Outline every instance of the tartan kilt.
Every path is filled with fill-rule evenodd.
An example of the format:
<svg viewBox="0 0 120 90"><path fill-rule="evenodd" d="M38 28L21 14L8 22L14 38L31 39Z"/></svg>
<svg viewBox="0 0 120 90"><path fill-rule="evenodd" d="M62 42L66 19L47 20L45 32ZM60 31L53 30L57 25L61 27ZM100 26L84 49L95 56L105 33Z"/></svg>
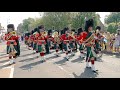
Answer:
<svg viewBox="0 0 120 90"><path fill-rule="evenodd" d="M59 49L59 44L54 44L54 48L56 49Z"/></svg>
<svg viewBox="0 0 120 90"><path fill-rule="evenodd" d="M25 44L28 45L27 39L26 41L25 39Z"/></svg>
<svg viewBox="0 0 120 90"><path fill-rule="evenodd" d="M10 46L7 46L7 54L11 53L11 49ZM14 48L17 52L18 50L17 49L17 45L14 45Z"/></svg>
<svg viewBox="0 0 120 90"><path fill-rule="evenodd" d="M43 48L42 45L38 45L38 52L41 52L39 53L43 52ZM44 49L45 49L45 48L44 47ZM45 52L44 51L44 53L45 53Z"/></svg>
<svg viewBox="0 0 120 90"><path fill-rule="evenodd" d="M94 56L91 50L91 47L87 47L87 58L91 58L94 57Z"/></svg>
<svg viewBox="0 0 120 90"><path fill-rule="evenodd" d="M36 49L37 44L35 43L33 43L33 50L37 50Z"/></svg>
<svg viewBox="0 0 120 90"><path fill-rule="evenodd" d="M74 47L73 43L71 43L69 44L71 48L75 48Z"/></svg>
<svg viewBox="0 0 120 90"><path fill-rule="evenodd" d="M51 46L51 41L47 41L49 42L47 43L50 48Z"/></svg>
<svg viewBox="0 0 120 90"><path fill-rule="evenodd" d="M68 48L70 48L70 44L67 49L67 44L64 44L63 42L63 47L65 51L68 51Z"/></svg>
<svg viewBox="0 0 120 90"><path fill-rule="evenodd" d="M33 49L33 42L31 42L31 46Z"/></svg>
<svg viewBox="0 0 120 90"><path fill-rule="evenodd" d="M38 52L41 52L42 50L42 49L41 45L38 45Z"/></svg>
<svg viewBox="0 0 120 90"><path fill-rule="evenodd" d="M84 47L81 43L79 46L79 50L84 50Z"/></svg>

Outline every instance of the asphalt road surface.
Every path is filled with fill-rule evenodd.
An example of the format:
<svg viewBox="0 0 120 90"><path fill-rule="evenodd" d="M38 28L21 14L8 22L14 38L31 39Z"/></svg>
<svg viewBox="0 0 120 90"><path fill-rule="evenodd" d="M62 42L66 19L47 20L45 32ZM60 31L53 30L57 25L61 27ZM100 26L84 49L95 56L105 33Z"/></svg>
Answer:
<svg viewBox="0 0 120 90"><path fill-rule="evenodd" d="M69 61L66 61L65 58L65 54L60 51L59 53L60 57L56 57L55 55L55 51L53 50L51 50L51 54L46 55L46 62L42 63L41 63L39 55L39 53L35 54L33 54L33 51L27 49L24 43L21 43L21 55L16 60L16 64L11 66L8 65L9 61L5 51L6 51L5 48L1 48L4 49L0 51L0 73L2 73L2 76L0 76L2 79L2 77L11 78L120 78L120 59L119 54L104 54L101 60L96 61L95 64L97 70L98 68L98 74L92 72L91 69L86 69L85 67L86 65L85 60L81 59L80 59L79 55L80 56L79 52L76 53L74 57L72 57L69 55L71 57ZM5 46L4 44L0 44L0 46L4 45Z"/></svg>

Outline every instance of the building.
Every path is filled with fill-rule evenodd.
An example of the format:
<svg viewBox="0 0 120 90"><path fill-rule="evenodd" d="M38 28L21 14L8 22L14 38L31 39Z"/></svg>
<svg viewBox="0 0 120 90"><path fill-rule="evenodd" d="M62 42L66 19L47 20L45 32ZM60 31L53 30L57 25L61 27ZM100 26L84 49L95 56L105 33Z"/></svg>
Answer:
<svg viewBox="0 0 120 90"><path fill-rule="evenodd" d="M4 28L4 27L1 26L1 22L0 24L0 40L4 38L6 31Z"/></svg>

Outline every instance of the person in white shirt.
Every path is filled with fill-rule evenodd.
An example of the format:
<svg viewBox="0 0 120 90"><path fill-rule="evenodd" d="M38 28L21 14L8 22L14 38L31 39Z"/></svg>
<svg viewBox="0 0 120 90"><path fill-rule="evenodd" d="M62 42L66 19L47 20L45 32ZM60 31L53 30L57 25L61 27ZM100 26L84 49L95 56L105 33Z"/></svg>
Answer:
<svg viewBox="0 0 120 90"><path fill-rule="evenodd" d="M114 44L115 52L119 52L119 37L118 36L120 35L116 34L115 36L115 40Z"/></svg>

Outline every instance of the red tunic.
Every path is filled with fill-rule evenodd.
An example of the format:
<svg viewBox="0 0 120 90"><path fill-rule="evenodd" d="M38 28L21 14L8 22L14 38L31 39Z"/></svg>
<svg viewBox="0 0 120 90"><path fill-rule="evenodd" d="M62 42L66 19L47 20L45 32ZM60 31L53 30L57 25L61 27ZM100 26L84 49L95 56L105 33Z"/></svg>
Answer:
<svg viewBox="0 0 120 90"><path fill-rule="evenodd" d="M37 37L38 43L37 41L38 45L46 44L46 37L44 35L42 38L40 33L38 39Z"/></svg>
<svg viewBox="0 0 120 90"><path fill-rule="evenodd" d="M54 38L52 36L48 35L45 37L48 41L54 41Z"/></svg>
<svg viewBox="0 0 120 90"><path fill-rule="evenodd" d="M84 43L82 42L86 39L87 35L87 32L82 32L81 34L80 32L80 36L79 34L77 38L78 42L79 43L81 43L79 44Z"/></svg>
<svg viewBox="0 0 120 90"><path fill-rule="evenodd" d="M29 38L28 36L25 36L25 37L26 42Z"/></svg>
<svg viewBox="0 0 120 90"><path fill-rule="evenodd" d="M14 45L17 45L16 41L18 38L17 36L12 36L10 34L7 34L5 35L5 39L8 42L6 43L9 46L11 41L10 40L13 40L14 43ZM11 37L10 37L11 36Z"/></svg>
<svg viewBox="0 0 120 90"><path fill-rule="evenodd" d="M62 39L64 44L66 44L70 41L70 37L66 37L66 34L62 34L64 35L61 35L61 39Z"/></svg>
<svg viewBox="0 0 120 90"><path fill-rule="evenodd" d="M34 36L33 35L29 35L31 36L29 37L31 42L35 41L34 40Z"/></svg>

